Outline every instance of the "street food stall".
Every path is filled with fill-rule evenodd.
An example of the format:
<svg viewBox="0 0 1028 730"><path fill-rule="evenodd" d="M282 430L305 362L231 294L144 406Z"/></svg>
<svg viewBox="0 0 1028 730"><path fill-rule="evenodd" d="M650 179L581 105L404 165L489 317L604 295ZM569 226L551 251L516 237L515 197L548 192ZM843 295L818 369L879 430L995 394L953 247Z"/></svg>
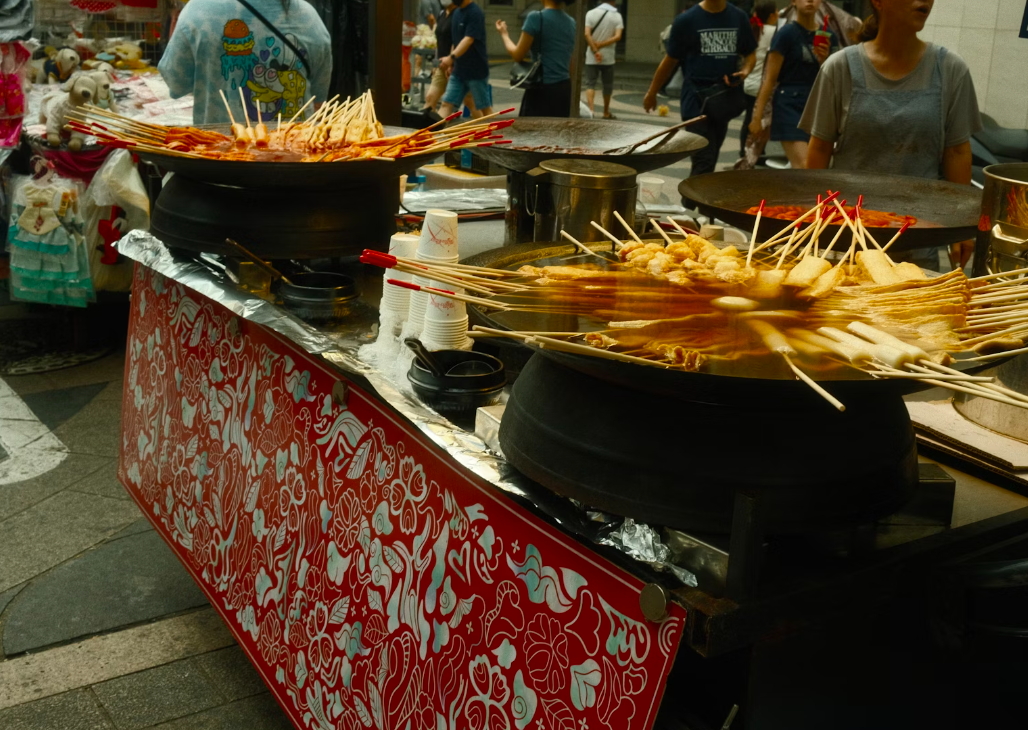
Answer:
<svg viewBox="0 0 1028 730"><path fill-rule="evenodd" d="M355 228L361 196L342 196L342 227L320 236L286 211L266 224L295 227L281 250L251 227L227 244L225 227L200 237L174 216L183 209L165 189L163 236L134 231L117 248L135 263L126 363L120 480L210 599L297 728L684 728L943 727L967 708L955 686L979 686L984 676L958 649L978 646L987 611L1010 598L991 596L981 566L1015 559L1028 521L1028 500L989 481L920 458L905 396L940 387L1023 410L1028 396L982 371L1022 349L1024 291L1015 270L932 276L889 258L890 245L928 226L939 244L967 236L981 209L973 191L963 217L930 205L912 222L866 178L842 188L826 178L787 203L807 206L780 230L759 236L767 190L739 211L758 206L748 248L716 245L670 220L644 234L627 220L635 210L601 210L586 224L606 241L587 244L565 227L562 240L502 245L458 262L460 224L448 211L430 211L419 236L389 235L376 208ZM79 115L80 128L163 162L188 181L237 186L249 165L251 186L287 188L300 175L384 184L446 148L501 143L509 119L414 131L382 128L351 103L330 105L301 130L170 130ZM350 277L344 304L319 315L288 306L288 288L310 270ZM602 168L563 167L567 188L605 192ZM447 381L484 377L492 406L475 410L469 388L447 392ZM554 142L548 153L559 161L617 151ZM450 342L443 351L407 355L405 338ZM895 229L874 226L871 209L901 218ZM433 395L455 395L464 406L450 413ZM223 220L244 223L242 211L224 204Z"/></svg>

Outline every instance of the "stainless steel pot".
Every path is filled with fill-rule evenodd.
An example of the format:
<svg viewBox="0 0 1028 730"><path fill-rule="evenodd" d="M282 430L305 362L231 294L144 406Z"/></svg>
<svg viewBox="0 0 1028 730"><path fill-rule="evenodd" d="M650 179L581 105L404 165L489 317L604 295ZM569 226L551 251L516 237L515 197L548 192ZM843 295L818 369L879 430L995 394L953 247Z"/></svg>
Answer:
<svg viewBox="0 0 1028 730"><path fill-rule="evenodd" d="M982 207L975 249L974 275L981 275L1013 270L1028 267L1028 163L1008 163L986 167L984 171L986 180L982 198Z"/></svg>
<svg viewBox="0 0 1028 730"><path fill-rule="evenodd" d="M955 408L966 418L991 430L1028 443L1028 420L1023 409L982 398L958 393L954 401ZM1021 355L980 374L995 377L997 383L1028 395L1028 355Z"/></svg>
<svg viewBox="0 0 1028 730"><path fill-rule="evenodd" d="M560 240L561 229L583 242L604 240L603 235L589 224L593 220L610 231L621 231L621 226L612 215L617 210L630 225L634 224L637 189L637 172L629 166L608 162L561 158L544 161L536 168L526 173L511 172L509 176L510 206L507 212L507 243Z"/></svg>
<svg viewBox="0 0 1028 730"><path fill-rule="evenodd" d="M1009 163L989 166L984 169L986 181L982 199L982 208L975 248L974 274L980 275L1028 268L1028 163ZM954 398L954 406L965 418L998 433L1028 442L1028 421L1022 409L969 395L959 394ZM1021 355L983 373L996 378L998 383L1028 395L1028 356Z"/></svg>

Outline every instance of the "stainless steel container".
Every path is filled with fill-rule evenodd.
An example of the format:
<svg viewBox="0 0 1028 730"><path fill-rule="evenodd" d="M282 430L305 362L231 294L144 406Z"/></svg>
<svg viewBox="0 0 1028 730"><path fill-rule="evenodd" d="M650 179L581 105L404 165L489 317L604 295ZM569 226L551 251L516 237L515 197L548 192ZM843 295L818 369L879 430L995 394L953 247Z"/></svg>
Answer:
<svg viewBox="0 0 1028 730"><path fill-rule="evenodd" d="M986 181L982 199L982 209L975 249L974 274L981 275L1028 268L1028 163L1009 163L989 166L984 169ZM955 408L966 418L991 430L1013 438L1028 442L1028 422L1023 409L966 394L957 394L954 400ZM1022 354L982 374L996 377L998 383L1028 395L1028 356Z"/></svg>
<svg viewBox="0 0 1028 730"><path fill-rule="evenodd" d="M561 229L583 242L606 240L590 223L594 220L609 231L621 231L621 226L612 214L616 211L633 226L637 194L637 172L631 168L617 163L572 159L556 159L543 162L539 167L544 172L546 181L538 187L535 217L535 241L559 241Z"/></svg>
<svg viewBox="0 0 1028 730"><path fill-rule="evenodd" d="M560 231L564 230L582 242L599 241L605 237L589 224L594 221L611 231L621 231L621 226L613 216L615 210L633 225L637 193L636 171L624 165L599 161L561 158L546 161L527 173L509 173L516 185L509 179L508 189L516 188L517 192L511 192L510 205L507 216L507 243L560 240Z"/></svg>
<svg viewBox="0 0 1028 730"><path fill-rule="evenodd" d="M1003 272L1028 267L1028 163L1009 163L986 167L984 171L986 180L982 198L982 208L975 248L974 275Z"/></svg>
<svg viewBox="0 0 1028 730"><path fill-rule="evenodd" d="M1028 417L1021 408L974 396L957 393L954 400L955 409L969 420L998 433L1023 441L1028 442ZM1021 355L981 374L995 377L997 383L1028 395L1028 355Z"/></svg>

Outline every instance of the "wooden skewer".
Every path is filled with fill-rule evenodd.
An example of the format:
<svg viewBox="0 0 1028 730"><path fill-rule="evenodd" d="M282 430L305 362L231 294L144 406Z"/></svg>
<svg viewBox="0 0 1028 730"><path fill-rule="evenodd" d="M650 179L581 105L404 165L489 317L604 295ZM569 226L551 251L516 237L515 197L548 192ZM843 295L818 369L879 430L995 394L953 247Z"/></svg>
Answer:
<svg viewBox="0 0 1028 730"><path fill-rule="evenodd" d="M969 277L968 282L985 281L1008 276L1021 275L1028 274L1028 268L1024 268L1015 270L997 273L970 278Z"/></svg>
<svg viewBox="0 0 1028 730"><path fill-rule="evenodd" d="M958 384L926 377L923 382L940 387L982 397L1002 403L1022 408L1028 408L1028 402L1019 401L989 390L984 387L977 387L970 385L962 385Z"/></svg>
<svg viewBox="0 0 1028 730"><path fill-rule="evenodd" d="M651 218L650 222L652 226L665 241L667 245L672 245L673 242L666 232L663 229L656 220L652 219Z"/></svg>
<svg viewBox="0 0 1028 730"><path fill-rule="evenodd" d="M248 135L252 141L253 135L250 120L246 106L245 98L242 86L239 86L238 89L241 103L246 123L246 127L248 131Z"/></svg>
<svg viewBox="0 0 1028 730"><path fill-rule="evenodd" d="M512 311L511 306L491 300L459 294L455 292L435 287L418 285L413 283L400 280L391 279L387 279L386 283L391 285L435 295L461 302L474 304L483 307L496 309L502 311Z"/></svg>
<svg viewBox="0 0 1028 730"><path fill-rule="evenodd" d="M908 220L901 227L897 232L882 249L883 251L887 251L900 237L911 225Z"/></svg>
<svg viewBox="0 0 1028 730"><path fill-rule="evenodd" d="M223 90L219 89L219 93L230 119L230 123L235 126L236 122L225 94Z"/></svg>
<svg viewBox="0 0 1028 730"><path fill-rule="evenodd" d="M615 218L619 221L628 232L633 239L640 244L644 243L635 232L633 228L628 224L618 211L614 211L613 214Z"/></svg>
<svg viewBox="0 0 1028 730"><path fill-rule="evenodd" d="M766 200L762 199L757 212L754 225L752 231L749 244L746 262L746 268L750 268L760 224L766 202Z"/></svg>
<svg viewBox="0 0 1028 730"><path fill-rule="evenodd" d="M597 230L612 241L615 245L615 251L623 245L623 242L607 230L594 221L589 223Z"/></svg>
<svg viewBox="0 0 1028 730"><path fill-rule="evenodd" d="M869 375L900 379L912 379L923 380L925 377L924 373L913 372L909 372L877 364L876 365L877 370L865 370ZM951 382L960 382L987 383L992 379L972 376L961 376L941 374L932 374L933 379Z"/></svg>
<svg viewBox="0 0 1028 730"><path fill-rule="evenodd" d="M966 358L962 358L960 362L985 362L996 359L1002 359L1028 353L1028 347L1023 347L1018 349Z"/></svg>
<svg viewBox="0 0 1028 730"><path fill-rule="evenodd" d="M976 295L980 293L991 292L1004 289L1004 288L1012 286L1020 286L1028 284L1028 277L1018 277L1013 279L994 284L991 284L979 287L972 287L972 295Z"/></svg>
<svg viewBox="0 0 1028 730"><path fill-rule="evenodd" d="M1028 395L1019 392L1005 387L995 383L993 378L989 378L988 381L981 386L985 388L1009 397L1028 403ZM939 371L943 373L962 374L958 370L939 364L929 360L921 360L921 367L926 367L932 370Z"/></svg>
<svg viewBox="0 0 1028 730"><path fill-rule="evenodd" d="M797 366L793 362L789 355L784 352L780 352L783 358L796 377L805 383L840 412L844 412L846 409L845 405L811 378Z"/></svg>
<svg viewBox="0 0 1028 730"><path fill-rule="evenodd" d="M686 239L691 234L687 231L673 218L669 215L667 219L672 226Z"/></svg>
<svg viewBox="0 0 1028 730"><path fill-rule="evenodd" d="M604 261L609 263L608 259L605 258L594 252L582 243L562 229L560 233L562 237L569 241L584 253L597 257Z"/></svg>

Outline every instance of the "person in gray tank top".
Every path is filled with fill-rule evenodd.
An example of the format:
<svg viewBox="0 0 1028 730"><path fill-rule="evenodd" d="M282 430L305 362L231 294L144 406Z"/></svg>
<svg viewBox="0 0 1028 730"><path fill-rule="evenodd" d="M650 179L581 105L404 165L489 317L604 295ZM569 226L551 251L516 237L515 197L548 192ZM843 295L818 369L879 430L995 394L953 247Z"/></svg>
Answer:
<svg viewBox="0 0 1028 730"><path fill-rule="evenodd" d="M799 125L811 135L807 159L807 168L863 171L947 180L964 184L971 184L971 138L982 126L972 79L967 64L955 54L942 47L921 41L916 34L923 29L934 0L872 0L873 12L861 29L861 42L828 59L815 82ZM971 245L959 244L950 251L954 264L964 265L971 253ZM938 256L933 248L913 258L927 268L938 268Z"/></svg>

